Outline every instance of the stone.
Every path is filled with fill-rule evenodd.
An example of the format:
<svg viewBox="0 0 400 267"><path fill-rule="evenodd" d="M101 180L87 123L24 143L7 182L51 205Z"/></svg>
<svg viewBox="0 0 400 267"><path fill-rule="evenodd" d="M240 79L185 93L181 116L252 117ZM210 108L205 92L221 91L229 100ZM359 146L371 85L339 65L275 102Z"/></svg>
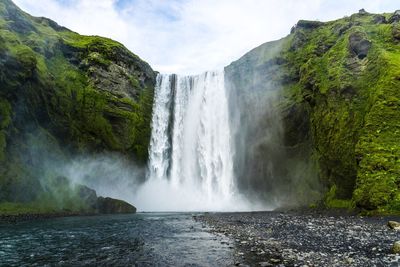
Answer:
<svg viewBox="0 0 400 267"><path fill-rule="evenodd" d="M299 20L297 24L296 23L296 28L310 29L314 29L320 27L324 25L324 23L319 21L300 20Z"/></svg>
<svg viewBox="0 0 400 267"><path fill-rule="evenodd" d="M387 22L385 16L381 15L374 15L373 18L373 23L378 24L386 24Z"/></svg>
<svg viewBox="0 0 400 267"><path fill-rule="evenodd" d="M360 59L362 59L366 57L370 48L371 48L371 42L365 38L365 34L361 32L353 32L349 37L349 44L351 52L352 52Z"/></svg>
<svg viewBox="0 0 400 267"><path fill-rule="evenodd" d="M354 263L354 259L350 257L346 257L345 260L346 263L350 265Z"/></svg>
<svg viewBox="0 0 400 267"><path fill-rule="evenodd" d="M259 262L259 264L258 262L259 266L264 267L269 267L274 265L268 262Z"/></svg>
<svg viewBox="0 0 400 267"><path fill-rule="evenodd" d="M388 22L391 23L399 22L400 20L400 10L396 10L393 15L389 18Z"/></svg>
<svg viewBox="0 0 400 267"><path fill-rule="evenodd" d="M136 208L132 205L124 201L107 197L106 198L100 197L97 200L97 208L99 213L104 214L119 214L134 213L136 212Z"/></svg>
<svg viewBox="0 0 400 267"><path fill-rule="evenodd" d="M79 198L91 208L96 209L97 205L97 200L98 200L97 196L96 191L86 186L82 185L77 185L77 193Z"/></svg>
<svg viewBox="0 0 400 267"><path fill-rule="evenodd" d="M270 262L276 264L281 262L281 259L273 258L272 259L271 257Z"/></svg>
<svg viewBox="0 0 400 267"><path fill-rule="evenodd" d="M400 41L400 23L395 23L397 24L393 24L392 29L392 35L395 40Z"/></svg>
<svg viewBox="0 0 400 267"><path fill-rule="evenodd" d="M388 221L388 224L386 224L390 227L389 228L396 230L400 230L400 223L395 221Z"/></svg>
<svg viewBox="0 0 400 267"><path fill-rule="evenodd" d="M369 14L367 13L369 12L365 12L367 11L363 8L359 10L358 14L363 15Z"/></svg>
<svg viewBox="0 0 400 267"><path fill-rule="evenodd" d="M393 245L392 248L392 252L395 254L400 254L400 241L396 241Z"/></svg>

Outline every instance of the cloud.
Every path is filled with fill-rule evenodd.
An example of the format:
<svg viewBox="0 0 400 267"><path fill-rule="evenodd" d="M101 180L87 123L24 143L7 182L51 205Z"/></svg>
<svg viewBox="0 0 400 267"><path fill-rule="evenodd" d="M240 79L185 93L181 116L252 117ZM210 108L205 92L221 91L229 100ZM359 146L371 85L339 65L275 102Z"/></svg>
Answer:
<svg viewBox="0 0 400 267"><path fill-rule="evenodd" d="M172 73L198 73L206 70L221 68L253 48L265 42L283 37L289 33L291 27L300 19L306 19L326 21L352 14L363 8L372 13L393 12L396 8L396 1L386 0L358 0L352 1L340 0L336 1L322 0L215 0L174 0L170 1L148 0L13 0L24 10L36 16L46 16L71 29L82 34L106 36L121 42L136 54L151 64L154 69L163 72Z"/></svg>

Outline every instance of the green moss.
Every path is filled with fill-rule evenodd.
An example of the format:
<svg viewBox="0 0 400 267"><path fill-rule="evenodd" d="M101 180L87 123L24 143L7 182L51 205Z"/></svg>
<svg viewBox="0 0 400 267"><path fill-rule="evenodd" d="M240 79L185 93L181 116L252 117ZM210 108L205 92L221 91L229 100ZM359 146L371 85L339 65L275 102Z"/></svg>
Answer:
<svg viewBox="0 0 400 267"><path fill-rule="evenodd" d="M398 144L399 136L399 89L400 50L393 32L395 26L388 24L374 24L371 15L353 15L351 17L327 23L323 26L313 30L296 29L288 49L283 49L282 53L289 63L284 71L295 76L298 69L299 77L298 81L286 86L285 103L299 103L303 98L308 109L315 155L319 162L319 174L323 183L329 188L334 188L334 197L328 197L327 206L332 207L349 206L351 202L361 208L386 213L399 212L398 198L400 181L399 159L400 153ZM349 37L354 32L373 43L365 59L357 59L350 48Z"/></svg>
<svg viewBox="0 0 400 267"><path fill-rule="evenodd" d="M0 162L4 160L6 155L5 152L6 152L7 140L6 141L7 135L7 129L11 122L11 106L8 101L1 99L0 100Z"/></svg>
<svg viewBox="0 0 400 267"><path fill-rule="evenodd" d="M355 204L352 200L346 199L338 199L336 195L337 188L334 184L326 194L324 199L324 203L327 208L336 209L346 209L351 210L355 208Z"/></svg>
<svg viewBox="0 0 400 267"><path fill-rule="evenodd" d="M150 137L150 122L154 81L154 74L149 65L130 52L121 44L112 40L96 36L82 36L58 25L51 20L32 17L21 11L11 2L0 2L0 13L5 15L0 17L0 159L0 202L18 202L12 210L30 209L48 202L56 202L55 206L43 207L43 210L66 209L76 210L82 208L73 192L67 190L59 194L64 196L61 202L49 191L41 183L51 180L58 175L32 155L41 154L51 157L58 162L64 162L75 156L93 153L115 152L140 164L145 164L147 157L147 148ZM100 86L107 78L114 79L114 74L118 80L125 78L133 97L122 96L117 90ZM121 72L117 73L110 69L111 64ZM14 15L8 16L9 10Z"/></svg>

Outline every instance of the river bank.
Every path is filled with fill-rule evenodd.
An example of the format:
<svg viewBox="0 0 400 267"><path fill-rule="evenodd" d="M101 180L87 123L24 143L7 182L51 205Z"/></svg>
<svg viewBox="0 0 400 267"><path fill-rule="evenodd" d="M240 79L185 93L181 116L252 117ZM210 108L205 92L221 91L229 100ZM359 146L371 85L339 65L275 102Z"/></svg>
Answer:
<svg viewBox="0 0 400 267"><path fill-rule="evenodd" d="M400 266L400 256L391 253L391 249L394 242L400 240L400 231L391 230L387 225L388 220L399 220L399 217L363 217L352 215L283 212L255 212L251 213L208 213L194 218L209 227L214 234L227 236L234 241L234 249L235 265L240 266L378 266Z"/></svg>

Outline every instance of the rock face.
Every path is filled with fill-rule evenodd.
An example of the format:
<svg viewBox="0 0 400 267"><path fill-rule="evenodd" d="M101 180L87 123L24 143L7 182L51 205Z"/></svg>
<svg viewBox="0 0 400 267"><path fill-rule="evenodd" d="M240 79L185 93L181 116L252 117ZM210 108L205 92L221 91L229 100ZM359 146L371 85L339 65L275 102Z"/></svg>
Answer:
<svg viewBox="0 0 400 267"><path fill-rule="evenodd" d="M117 214L134 213L136 212L136 208L128 203L124 201L107 197L106 198L100 197L99 197L97 201L97 209L99 213L104 214Z"/></svg>
<svg viewBox="0 0 400 267"><path fill-rule="evenodd" d="M389 18L388 22L391 23L395 23L400 21L400 10L396 10L398 11L395 11L393 15Z"/></svg>
<svg viewBox="0 0 400 267"><path fill-rule="evenodd" d="M0 0L0 198L0 202L29 202L52 196L50 191L45 188L60 176L48 166L67 163L70 159L83 154L87 155L111 152L132 161L139 165L144 166L147 159L154 88L156 74L149 65L117 42L97 36L82 36L63 27L48 19L33 17L22 11L9 0ZM81 193L93 203L93 194L81 187Z"/></svg>
<svg viewBox="0 0 400 267"><path fill-rule="evenodd" d="M323 198L325 206L346 208L357 207L368 213L400 213L400 147L398 143L400 139L399 121L400 81L398 73L400 58L397 34L396 14L378 15L361 12L342 19L323 23L298 23L290 35L278 41L267 43L256 48L225 68L226 77L232 104L230 113L235 114L236 110L246 111L233 120L233 125L241 125L234 137L244 155L235 156L235 172L241 177L249 177L239 182L242 188L263 198L273 195L285 203L291 194L294 199L316 199L319 191L326 192ZM272 192L274 188L279 188L277 193ZM258 106L257 112L251 108ZM295 173L308 173L300 176ZM289 186L295 180L295 185Z"/></svg>
<svg viewBox="0 0 400 267"><path fill-rule="evenodd" d="M365 38L365 35L361 32L353 32L349 37L349 46L352 52L360 59L362 59L366 57L371 46L371 42Z"/></svg>
<svg viewBox="0 0 400 267"><path fill-rule="evenodd" d="M381 15L374 15L373 18L373 22L377 24L383 24L387 23L386 18L385 16Z"/></svg>

